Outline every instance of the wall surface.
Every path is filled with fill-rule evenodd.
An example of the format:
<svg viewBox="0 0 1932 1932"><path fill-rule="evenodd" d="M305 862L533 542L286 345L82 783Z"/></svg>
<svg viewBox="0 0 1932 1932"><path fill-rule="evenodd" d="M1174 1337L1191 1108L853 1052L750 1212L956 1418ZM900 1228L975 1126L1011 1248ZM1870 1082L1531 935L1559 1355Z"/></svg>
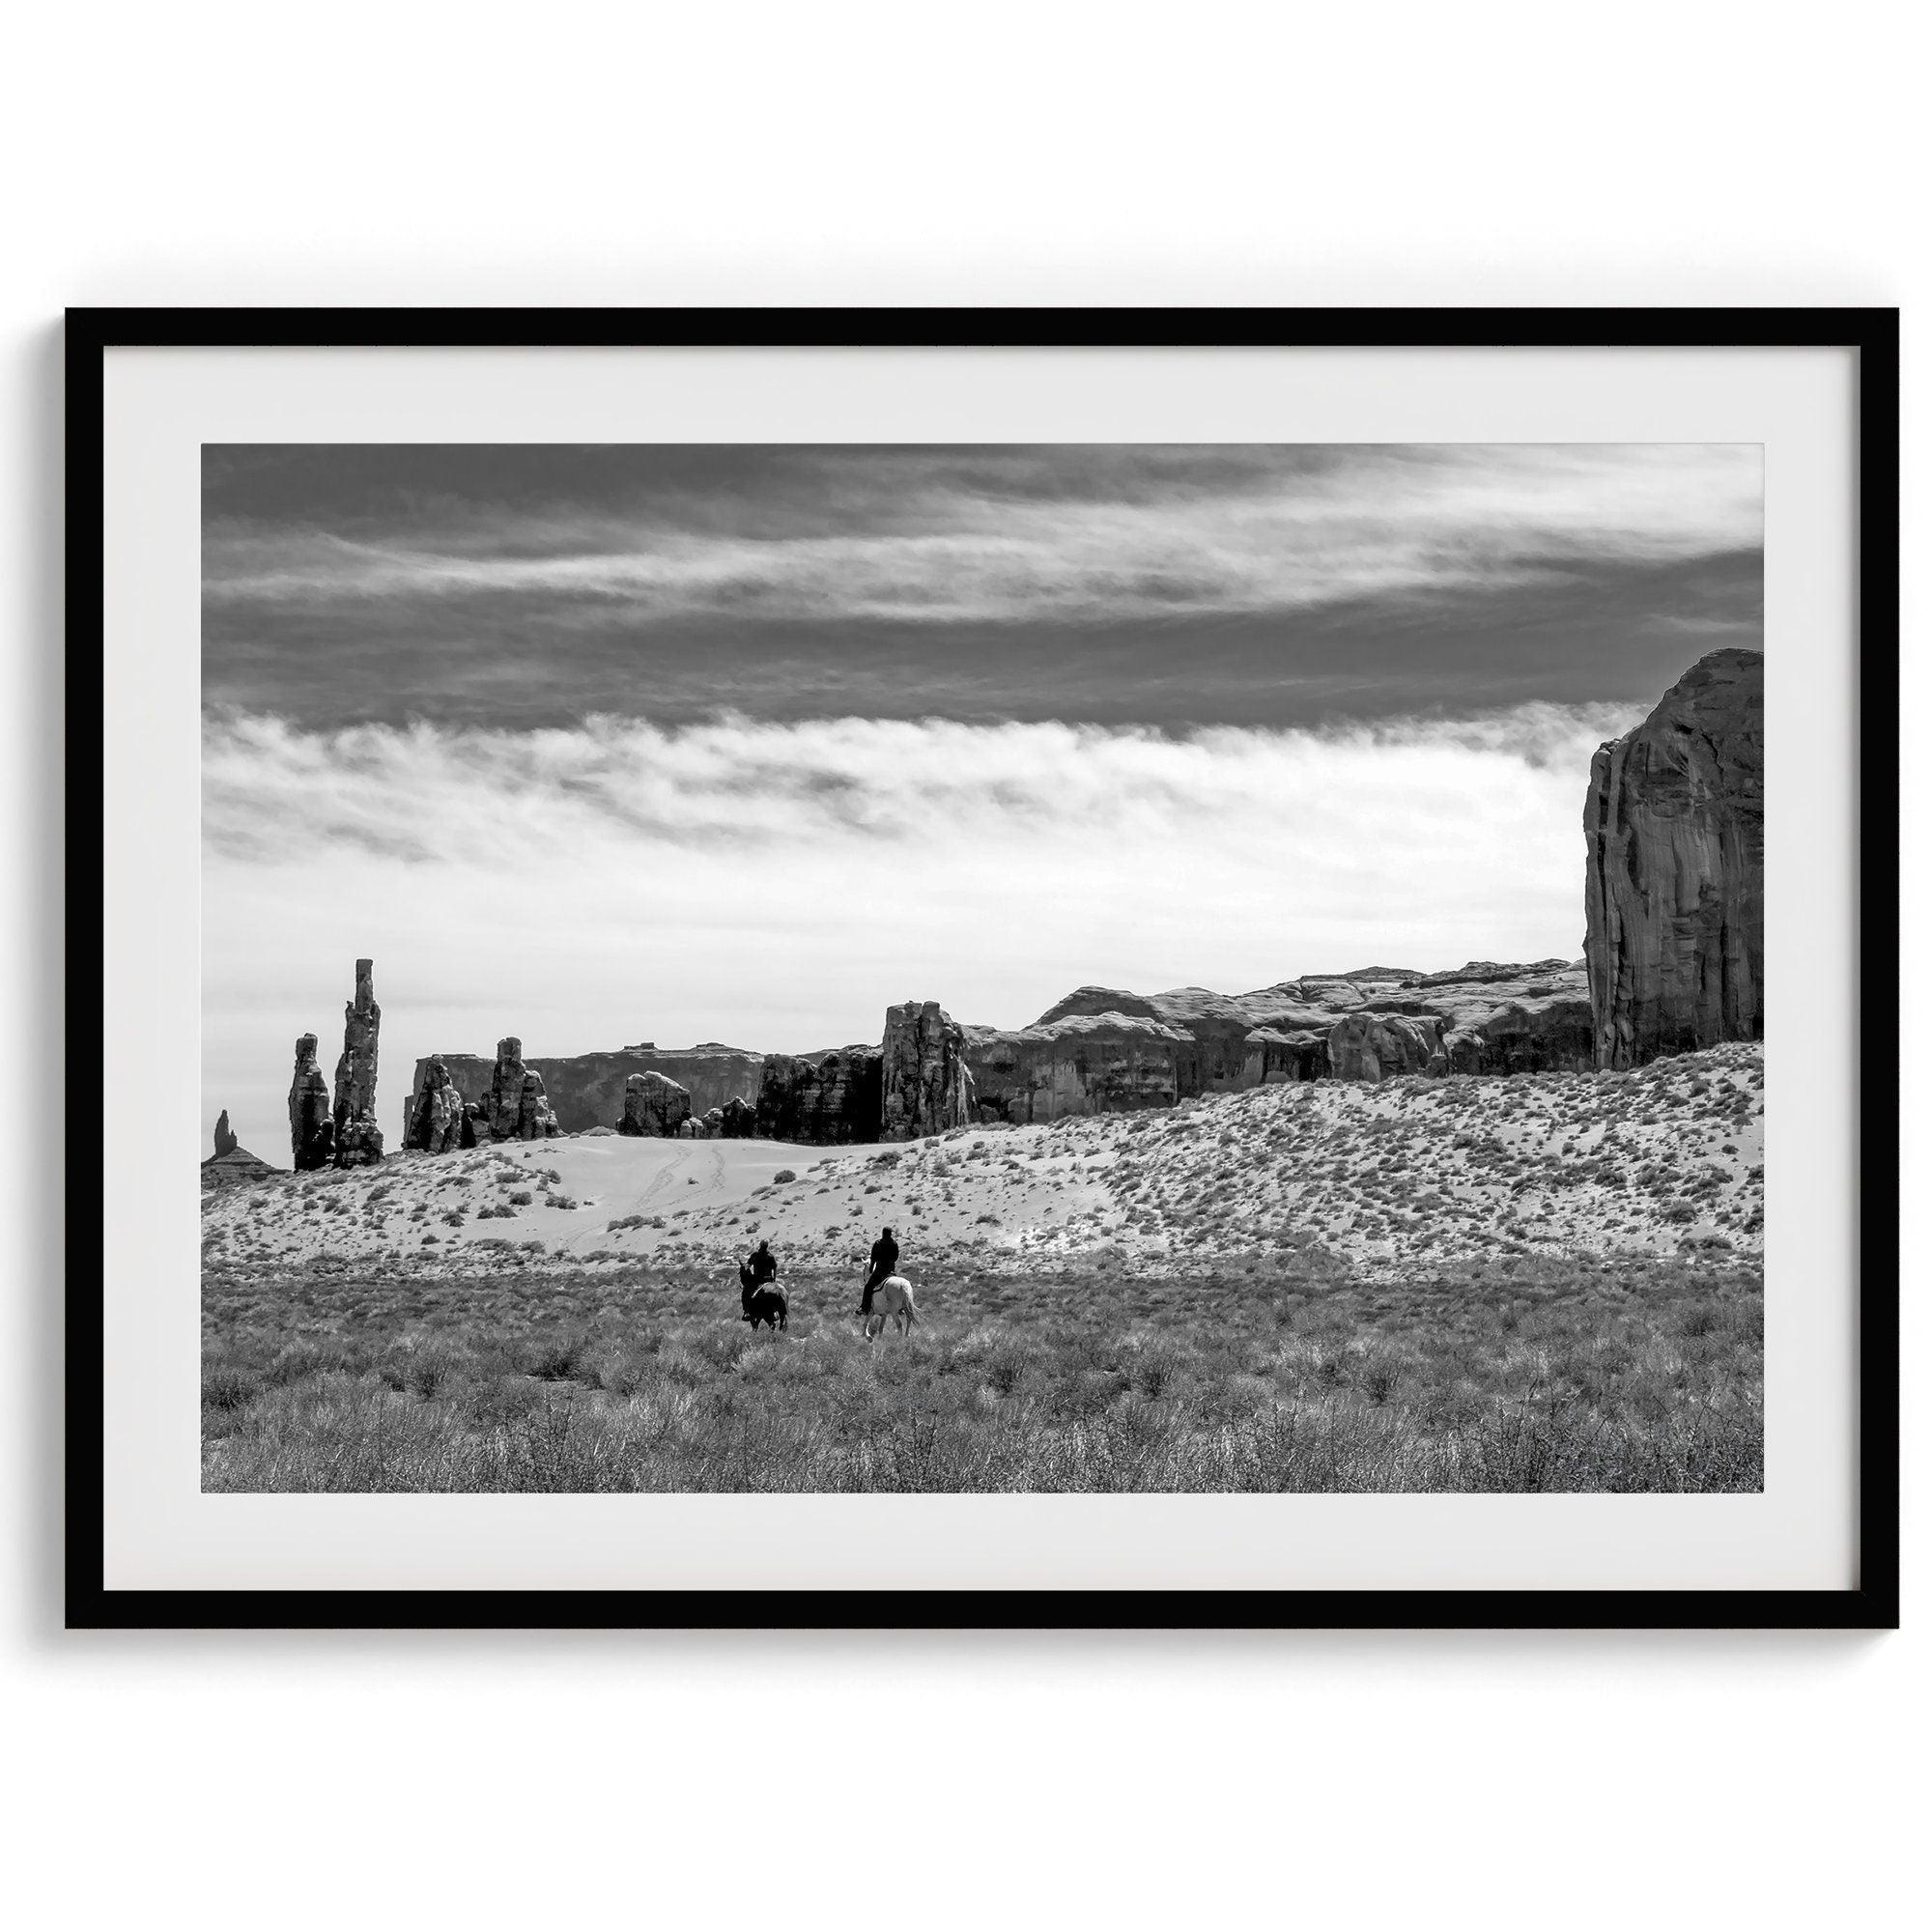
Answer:
<svg viewBox="0 0 1932 1932"><path fill-rule="evenodd" d="M63 302L1904 303L1910 450L1932 449L1932 267L1917 187L1923 70L1895 7L1845 0L1823 34L1804 14L1638 4L1616 11L980 6L971 16L896 7L450 9L343 4L327 16L186 0L171 9L28 8L11 23L0 298L0 661L14 754L0 764L11 918L0 923L0 1002L43 1130L0 1163L0 1357L9 1371L0 1530L8 1584L0 1654L11 1900L23 1925L501 1926L574 1920L678 1925L1298 1924L1695 1928L1904 1922L1922 1888L1919 1724L1931 1689L1920 1562L1932 1486L1922 1418L1907 1404L1908 1619L1904 1637L1280 1635L1273 1637L64 1636L58 1621L59 1358L61 1055L59 311ZM1932 1346L1923 1260L1909 1260L1905 1360ZM1932 713L1924 651L1907 664L1908 716ZM1915 1172L1932 1156L1920 1109L1906 1128ZM1932 945L1922 905L1907 921L1911 957ZM1908 477L1907 526L1924 527L1923 482ZM1925 632L1916 573L1906 635Z"/></svg>

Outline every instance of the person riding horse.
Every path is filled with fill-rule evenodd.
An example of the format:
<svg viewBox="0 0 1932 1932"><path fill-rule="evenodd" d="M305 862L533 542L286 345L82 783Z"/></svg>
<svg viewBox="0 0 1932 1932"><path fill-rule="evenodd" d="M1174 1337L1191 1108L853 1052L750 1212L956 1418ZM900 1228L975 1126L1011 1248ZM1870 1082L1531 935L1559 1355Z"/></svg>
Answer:
<svg viewBox="0 0 1932 1932"><path fill-rule="evenodd" d="M766 1241L762 1239L757 1249L739 1266L743 1319L756 1329L761 1323L781 1331L788 1326L788 1297L778 1280L779 1265Z"/></svg>
<svg viewBox="0 0 1932 1932"><path fill-rule="evenodd" d="M859 1313L863 1318L870 1315L875 1292L880 1285L896 1271L900 1252L889 1226L872 1247L870 1255L870 1271L865 1284Z"/></svg>

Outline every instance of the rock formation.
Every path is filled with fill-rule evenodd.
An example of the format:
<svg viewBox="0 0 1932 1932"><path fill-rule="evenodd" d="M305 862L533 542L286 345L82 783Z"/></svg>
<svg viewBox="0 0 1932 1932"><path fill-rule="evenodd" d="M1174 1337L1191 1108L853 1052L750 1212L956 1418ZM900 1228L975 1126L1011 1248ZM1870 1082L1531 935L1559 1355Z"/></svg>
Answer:
<svg viewBox="0 0 1932 1932"><path fill-rule="evenodd" d="M907 1002L887 1009L882 1047L881 1119L878 1139L899 1141L944 1132L973 1121L973 1080L966 1064L964 1031L934 1002Z"/></svg>
<svg viewBox="0 0 1932 1932"><path fill-rule="evenodd" d="M1626 1069L1662 1055L1763 1037L1763 657L1759 652L1726 648L1707 655L1671 688L1641 726L1596 752L1586 800L1586 950L1596 1065Z"/></svg>
<svg viewBox="0 0 1932 1932"><path fill-rule="evenodd" d="M1448 1067L1440 1019L1418 1019L1403 1014L1366 1012L1343 1016L1329 1029L1328 1049L1330 1075L1338 1079L1375 1081L1406 1074L1447 1071Z"/></svg>
<svg viewBox="0 0 1932 1932"><path fill-rule="evenodd" d="M1551 959L1518 965L1481 961L1438 975L1379 966L1292 980L1239 996L1188 987L1150 996L1097 986L1080 987L1025 1029L960 1026L929 1002L890 1009L884 1039L810 1055L757 1055L714 1043L666 1050L646 1041L613 1052L525 1063L520 1040L500 1041L497 1061L453 1054L437 1055L461 1092L481 1094L464 1142L515 1137L498 1095L520 1095L524 1072L539 1072L559 1130L583 1133L623 1117L634 1074L658 1074L688 1092L695 1135L847 1145L942 1131L960 1121L1045 1122L1068 1115L1171 1106L1195 1095L1331 1076L1329 1033L1344 1014L1374 1012L1439 1022L1448 1067L1470 1074L1585 1069L1595 1064L1588 989L1581 963ZM432 1061L416 1063L418 1093Z"/></svg>
<svg viewBox="0 0 1932 1932"><path fill-rule="evenodd" d="M964 1029L978 1117L1022 1124L1071 1115L1169 1107L1199 1090L1196 1046L1187 1032L1157 1019L1116 1012L1067 1015L1050 1024L1007 1031L971 1027Z"/></svg>
<svg viewBox="0 0 1932 1932"><path fill-rule="evenodd" d="M241 1146L230 1125L229 1116L225 1108L218 1116L213 1134L213 1153L201 1163L201 1185L204 1192L247 1183L271 1177L280 1172Z"/></svg>
<svg viewBox="0 0 1932 1932"><path fill-rule="evenodd" d="M1588 1069L1595 1060L1589 1002L1579 992L1508 1001L1444 1033L1443 1044L1450 1070L1464 1073L1511 1074Z"/></svg>
<svg viewBox="0 0 1932 1932"><path fill-rule="evenodd" d="M1331 1037L1339 1019L1372 1014L1438 1024L1447 1068L1471 1074L1586 1069L1595 1064L1587 985L1581 963L1550 959L1524 964L1479 962L1437 975L1379 967L1306 978L1232 997L1192 986L1149 996L1102 987L1080 987L1025 1029L964 1028L979 1118L1022 1122L1084 1114L1167 1106L1197 1095L1287 1081L1353 1076L1331 1064ZM1376 1063L1415 1056L1383 1040L1377 1046Z"/></svg>
<svg viewBox="0 0 1932 1932"><path fill-rule="evenodd" d="M433 1057L418 1065L417 1081L405 1136L405 1146L430 1152L441 1152L461 1148L466 1104L463 1095L440 1058Z"/></svg>
<svg viewBox="0 0 1932 1932"><path fill-rule="evenodd" d="M463 1145L467 1147L514 1140L528 1140L554 1136L562 1130L549 1100L544 1080L535 1065L524 1062L521 1037L511 1036L500 1038L480 1099L464 1107ZM444 1056L432 1056L430 1061L418 1065L425 1068Z"/></svg>
<svg viewBox="0 0 1932 1932"><path fill-rule="evenodd" d="M455 1087L483 1096L463 1110L463 1146L523 1135L525 1079L536 1075L545 1132L608 1130L630 1110L635 1077L657 1076L687 1093L693 1126L662 1129L694 1138L766 1138L818 1145L861 1144L936 1132L967 1121L1044 1122L1070 1115L1166 1107L1200 1094L1335 1076L1330 1035L1345 1015L1413 1020L1438 1042L1425 1058L1439 1069L1480 1074L1585 1069L1595 1064L1588 988L1582 963L1549 959L1520 965L1479 961L1445 974L1375 967L1293 980L1233 997L1194 987L1147 996L1094 985L1077 989L1025 1029L959 1026L934 1002L890 1008L883 1039L810 1055L758 1055L714 1043L665 1051L646 1041L611 1053L525 1062L519 1038L499 1040L497 1059L442 1054L416 1063L416 1094L440 1063ZM1383 1075L1418 1057L1400 1029L1344 1034L1348 1077L1369 1077L1367 1048Z"/></svg>
<svg viewBox="0 0 1932 1932"><path fill-rule="evenodd" d="M755 1113L756 1137L818 1145L842 1145L877 1142L881 1122L882 1052L878 1045L860 1044L808 1056L767 1055L763 1062Z"/></svg>
<svg viewBox="0 0 1932 1932"><path fill-rule="evenodd" d="M317 1062L318 1037L305 1033L296 1043L296 1061L289 1101L293 1167L298 1172L323 1168L330 1164L334 1150L334 1130L327 1086Z"/></svg>
<svg viewBox="0 0 1932 1932"><path fill-rule="evenodd" d="M526 1067L523 1059L521 1038L513 1036L499 1038L488 1083L479 1098L478 1125L485 1131L478 1137L500 1142L517 1138Z"/></svg>
<svg viewBox="0 0 1932 1932"><path fill-rule="evenodd" d="M526 1067L524 1073L516 1123L516 1139L530 1140L554 1136L559 1132L558 1121L550 1105L541 1074L533 1068Z"/></svg>
<svg viewBox="0 0 1932 1932"><path fill-rule="evenodd" d="M580 1056L532 1058L522 1064L541 1075L548 1099L563 1132L582 1132L616 1122L623 1112L630 1075L655 1071L686 1088L695 1111L702 1113L738 1099L751 1111L759 1088L763 1055L710 1042L686 1049L659 1049L648 1044ZM485 1094L494 1080L494 1063L490 1056L447 1052L437 1055L465 1094ZM416 1062L415 1084L419 1089L429 1059Z"/></svg>
<svg viewBox="0 0 1932 1932"><path fill-rule="evenodd" d="M630 1074L627 1080L623 1111L616 1129L628 1136L665 1138L676 1135L682 1123L692 1116L692 1102L687 1090L659 1072Z"/></svg>
<svg viewBox="0 0 1932 1932"><path fill-rule="evenodd" d="M249 1184L275 1177L283 1172L254 1155L236 1142L225 1152L206 1158L201 1164L201 1187L204 1192Z"/></svg>
<svg viewBox="0 0 1932 1932"><path fill-rule="evenodd" d="M355 997L345 1005L344 1047L337 1065L334 1109L334 1162L344 1168L379 1163L384 1154L384 1138L375 1112L381 1010L373 995L373 961L365 958L356 960Z"/></svg>

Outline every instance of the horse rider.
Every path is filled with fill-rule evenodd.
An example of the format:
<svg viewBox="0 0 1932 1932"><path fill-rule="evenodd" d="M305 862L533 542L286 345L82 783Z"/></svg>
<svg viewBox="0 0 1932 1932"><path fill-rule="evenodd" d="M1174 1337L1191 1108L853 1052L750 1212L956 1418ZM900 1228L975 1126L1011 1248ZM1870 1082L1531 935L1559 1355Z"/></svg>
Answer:
<svg viewBox="0 0 1932 1932"><path fill-rule="evenodd" d="M761 1239L757 1248L751 1256L747 1264L751 1286L755 1289L778 1278L780 1270L776 1257L771 1253L767 1239Z"/></svg>
<svg viewBox="0 0 1932 1932"><path fill-rule="evenodd" d="M870 1315L875 1290L896 1271L899 1253L892 1229L887 1227L872 1247L870 1253L870 1270L864 1288L860 1313L863 1318Z"/></svg>

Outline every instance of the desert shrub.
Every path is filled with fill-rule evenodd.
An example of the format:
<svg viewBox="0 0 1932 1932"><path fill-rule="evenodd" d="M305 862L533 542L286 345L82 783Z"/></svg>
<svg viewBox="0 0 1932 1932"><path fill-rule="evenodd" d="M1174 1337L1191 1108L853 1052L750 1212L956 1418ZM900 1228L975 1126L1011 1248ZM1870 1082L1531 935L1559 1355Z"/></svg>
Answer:
<svg viewBox="0 0 1932 1932"><path fill-rule="evenodd" d="M593 1347L592 1338L582 1329L566 1329L547 1332L531 1338L521 1353L518 1364L521 1373L540 1381L560 1381L573 1378L582 1364L587 1364Z"/></svg>
<svg viewBox="0 0 1932 1932"><path fill-rule="evenodd" d="M1390 1401L1402 1383L1404 1371L1399 1363L1387 1357L1374 1357L1364 1364L1358 1377L1358 1385L1366 1398L1373 1404L1381 1405Z"/></svg>
<svg viewBox="0 0 1932 1932"><path fill-rule="evenodd" d="M350 1356L346 1348L340 1341L300 1339L290 1343L278 1351L264 1372L264 1380L272 1387L282 1387L329 1373L342 1371L349 1366Z"/></svg>
<svg viewBox="0 0 1932 1932"><path fill-rule="evenodd" d="M265 1385L263 1378L251 1370L233 1364L218 1363L203 1367L201 1398L204 1408L218 1411L232 1411L243 1408L260 1395Z"/></svg>

